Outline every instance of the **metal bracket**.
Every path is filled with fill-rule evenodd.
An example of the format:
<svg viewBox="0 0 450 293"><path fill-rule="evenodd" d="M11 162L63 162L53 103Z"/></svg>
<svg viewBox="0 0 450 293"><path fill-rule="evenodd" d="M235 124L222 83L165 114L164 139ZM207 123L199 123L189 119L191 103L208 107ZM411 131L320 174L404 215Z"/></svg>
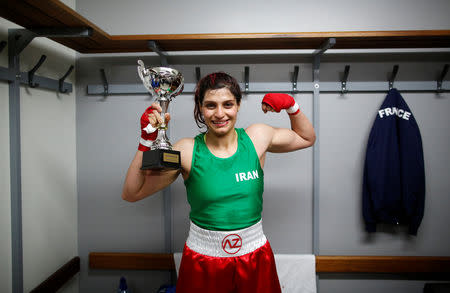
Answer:
<svg viewBox="0 0 450 293"><path fill-rule="evenodd" d="M34 82L34 79L35 73L43 63L45 61L47 57L46 55L42 55L40 58L40 59L36 65L28 72L28 83L30 87L34 88L39 87L39 84Z"/></svg>
<svg viewBox="0 0 450 293"><path fill-rule="evenodd" d="M347 93L347 83L350 67L351 66L347 65L346 64L343 77L341 81L341 93L343 94Z"/></svg>
<svg viewBox="0 0 450 293"><path fill-rule="evenodd" d="M100 69L101 73L101 75L103 83L103 88L104 90L103 95L106 96L108 95L108 89L109 87L105 72L105 70L104 69Z"/></svg>
<svg viewBox="0 0 450 293"><path fill-rule="evenodd" d="M87 37L91 36L93 31L91 28L83 27L52 28L48 28L44 27L45 28L33 28L29 30L34 33L37 37L53 37L57 38L74 37Z"/></svg>
<svg viewBox="0 0 450 293"><path fill-rule="evenodd" d="M249 66L245 66L245 93L247 94L249 91Z"/></svg>
<svg viewBox="0 0 450 293"><path fill-rule="evenodd" d="M319 47L321 48L316 49L313 53L314 57L323 55L323 53L334 46L336 43L336 38L329 38Z"/></svg>
<svg viewBox="0 0 450 293"><path fill-rule="evenodd" d="M398 72L399 66L400 65L394 65L393 70L389 79L389 89L390 91L393 87L396 76Z"/></svg>
<svg viewBox="0 0 450 293"><path fill-rule="evenodd" d="M299 70L299 66L295 66L294 69L292 83L293 92L295 92L293 93L297 92L297 85Z"/></svg>
<svg viewBox="0 0 450 293"><path fill-rule="evenodd" d="M445 64L440 76L437 81L437 91L438 93L442 93L444 90L442 88L442 84L445 77L447 73L449 68L449 64Z"/></svg>
<svg viewBox="0 0 450 293"><path fill-rule="evenodd" d="M67 72L63 75L63 77L59 79L59 91L62 93L67 93L68 91L68 89L64 89L64 81L71 72L73 71L74 67L75 66L71 65Z"/></svg>
<svg viewBox="0 0 450 293"><path fill-rule="evenodd" d="M333 47L336 43L336 39L334 38L330 38L325 42L323 43L321 47L313 52L313 74L314 88L319 89L319 81L320 63L320 59L324 52L329 49Z"/></svg>
<svg viewBox="0 0 450 293"><path fill-rule="evenodd" d="M13 36L15 38L14 47L12 51L17 55L21 53L26 46L36 37L56 37L60 38L69 37L87 37L92 35L92 28L80 28L35 28L31 30L25 29L10 29L9 31Z"/></svg>
<svg viewBox="0 0 450 293"><path fill-rule="evenodd" d="M11 49L10 47L9 53L13 53L13 55L19 55L23 50L34 38L38 36L38 35L26 29L10 29L9 31L10 35L14 40L14 42L9 42Z"/></svg>
<svg viewBox="0 0 450 293"><path fill-rule="evenodd" d="M168 66L167 55L163 53L163 51L159 48L158 44L154 41L150 41L149 40L148 45L151 50L159 55L160 59L161 66Z"/></svg>

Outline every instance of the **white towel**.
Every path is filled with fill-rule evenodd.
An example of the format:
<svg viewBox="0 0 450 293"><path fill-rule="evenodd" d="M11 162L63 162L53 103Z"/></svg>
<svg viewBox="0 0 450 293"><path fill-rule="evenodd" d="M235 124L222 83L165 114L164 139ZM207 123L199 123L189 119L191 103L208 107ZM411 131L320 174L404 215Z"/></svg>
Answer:
<svg viewBox="0 0 450 293"><path fill-rule="evenodd" d="M316 282L315 259L315 255L281 254L276 254L275 259L279 280L283 293L316 293ZM178 274L182 253L174 253L174 258L177 274Z"/></svg>
<svg viewBox="0 0 450 293"><path fill-rule="evenodd" d="M316 293L316 282L315 259L315 255L284 254L275 254L275 260L280 283L283 293Z"/></svg>
<svg viewBox="0 0 450 293"><path fill-rule="evenodd" d="M174 262L175 262L177 277L178 275L179 270L182 254L181 252L180 252L176 253L174 253Z"/></svg>

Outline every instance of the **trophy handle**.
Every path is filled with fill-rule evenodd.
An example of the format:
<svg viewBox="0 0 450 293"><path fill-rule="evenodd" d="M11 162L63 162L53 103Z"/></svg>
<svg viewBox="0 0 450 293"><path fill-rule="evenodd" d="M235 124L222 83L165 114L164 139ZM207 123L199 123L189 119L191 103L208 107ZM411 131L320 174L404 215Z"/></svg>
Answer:
<svg viewBox="0 0 450 293"><path fill-rule="evenodd" d="M146 88L151 94L153 97L155 94L155 92L153 88L149 83L148 78L149 74L149 70L145 68L145 66L142 60L138 60L137 62L139 65L137 68L138 74L143 83Z"/></svg>
<svg viewBox="0 0 450 293"><path fill-rule="evenodd" d="M137 69L139 76L143 82L145 82L143 74L143 72L147 71L146 70L144 64L142 60L138 60L137 63L140 65L137 68Z"/></svg>

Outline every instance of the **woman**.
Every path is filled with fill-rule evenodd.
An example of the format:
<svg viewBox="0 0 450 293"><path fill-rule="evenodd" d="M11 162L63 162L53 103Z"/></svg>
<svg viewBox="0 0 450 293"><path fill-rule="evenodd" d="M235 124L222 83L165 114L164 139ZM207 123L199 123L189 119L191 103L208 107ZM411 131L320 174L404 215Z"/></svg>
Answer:
<svg viewBox="0 0 450 293"><path fill-rule="evenodd" d="M156 139L156 132L151 132L162 122L161 109L158 104L153 104L143 115L141 119L142 132L141 143L127 173L122 196L126 201L137 201L161 190L176 180L180 173L183 177L191 210L190 215L191 224L188 238L184 248L177 284L177 292L281 292L276 270L273 252L263 232L261 221L263 185L263 169L267 152L289 152L312 146L315 140L315 132L309 120L300 110L294 99L286 94L267 94L262 100L262 109L265 113L269 111L279 112L284 108L289 114L291 129L283 128L275 128L265 124L254 124L245 129L234 129L242 95L237 81L225 73L220 72L208 75L199 81L195 95L194 117L199 127L206 126L207 131L198 135L194 138L185 138L175 143L173 148L181 152L181 170L165 171L141 171L142 153L146 151L151 140ZM170 120L170 115L166 114L166 121Z"/></svg>

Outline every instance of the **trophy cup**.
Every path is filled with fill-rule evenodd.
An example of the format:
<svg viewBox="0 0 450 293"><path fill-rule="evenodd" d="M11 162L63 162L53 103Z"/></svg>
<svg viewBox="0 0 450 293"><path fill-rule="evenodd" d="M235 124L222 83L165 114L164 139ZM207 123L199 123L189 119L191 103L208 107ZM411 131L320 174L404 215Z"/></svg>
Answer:
<svg viewBox="0 0 450 293"><path fill-rule="evenodd" d="M166 132L167 126L164 120L170 101L182 92L184 87L184 79L181 73L174 69L165 67L153 67L145 68L143 61L138 60L138 73L144 85L151 94L154 99L159 103L162 109L161 116L164 122L157 127L158 132L157 137L153 142L149 151L143 152L142 170L153 169L159 170L164 169L178 169L181 167L180 158L180 152L172 150L172 146L168 139Z"/></svg>

